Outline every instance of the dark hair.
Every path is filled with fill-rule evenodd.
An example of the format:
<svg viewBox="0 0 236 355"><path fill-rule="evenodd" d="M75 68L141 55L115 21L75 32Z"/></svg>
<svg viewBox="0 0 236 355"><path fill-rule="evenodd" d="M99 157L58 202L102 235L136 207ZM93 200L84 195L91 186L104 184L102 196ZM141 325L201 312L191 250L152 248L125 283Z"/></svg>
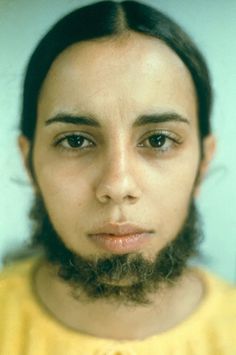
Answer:
<svg viewBox="0 0 236 355"><path fill-rule="evenodd" d="M97 3L78 9L67 15L57 22L41 40L32 55L28 64L24 81L22 114L21 121L21 131L28 139L33 140L35 131L37 111L37 104L40 91L44 80L53 62L60 53L69 46L77 42L90 40L98 38L116 36L130 30L160 39L168 45L181 59L185 64L191 74L195 86L198 102L199 132L201 139L210 134L210 114L212 103L212 93L208 70L204 58L186 33L172 20L168 16L149 6L133 1L124 1L120 2L108 1L102 1Z"/></svg>

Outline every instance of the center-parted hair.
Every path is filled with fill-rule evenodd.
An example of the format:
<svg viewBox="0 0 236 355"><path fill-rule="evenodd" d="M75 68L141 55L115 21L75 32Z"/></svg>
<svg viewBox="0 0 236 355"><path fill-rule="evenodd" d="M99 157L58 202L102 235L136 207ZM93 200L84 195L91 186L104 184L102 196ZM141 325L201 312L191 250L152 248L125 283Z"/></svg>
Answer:
<svg viewBox="0 0 236 355"><path fill-rule="evenodd" d="M210 114L212 103L212 93L208 70L204 58L188 35L171 19L161 12L147 5L134 1L124 1L120 2L110 1L102 1L78 9L65 16L54 25L39 42L30 59L26 71L23 90L23 98L21 122L21 131L29 140L33 140L36 126L38 99L42 85L52 64L57 57L62 52L68 47L76 43L102 38L119 36L128 31L133 31L162 40L167 45L177 54L187 67L192 77L195 87L197 97L199 126L199 133L201 140L210 133Z"/></svg>

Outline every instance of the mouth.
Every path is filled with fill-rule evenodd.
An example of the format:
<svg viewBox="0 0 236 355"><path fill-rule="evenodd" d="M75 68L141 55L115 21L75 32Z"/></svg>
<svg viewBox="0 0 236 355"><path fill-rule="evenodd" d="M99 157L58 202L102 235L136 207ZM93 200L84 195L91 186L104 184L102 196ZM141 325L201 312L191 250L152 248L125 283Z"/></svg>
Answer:
<svg viewBox="0 0 236 355"><path fill-rule="evenodd" d="M97 246L105 251L117 254L122 254L137 251L144 247L149 242L154 231L148 230L133 224L123 223L121 224L109 223L97 229L88 235L91 241Z"/></svg>

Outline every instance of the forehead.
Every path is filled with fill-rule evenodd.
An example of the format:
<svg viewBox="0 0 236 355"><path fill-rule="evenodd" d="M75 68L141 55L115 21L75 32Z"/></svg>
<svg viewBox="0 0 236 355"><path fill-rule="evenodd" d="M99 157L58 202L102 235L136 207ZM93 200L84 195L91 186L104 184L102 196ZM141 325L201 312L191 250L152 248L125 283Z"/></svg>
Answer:
<svg viewBox="0 0 236 355"><path fill-rule="evenodd" d="M53 63L47 75L42 88L39 100L39 108L40 116L57 114L58 112L67 110L76 112L89 110L104 116L110 109L122 111L156 110L165 111L174 107L186 116L196 116L196 97L194 85L189 71L179 57L164 43L158 39L135 33L130 32L122 36L78 43L73 45L60 54Z"/></svg>

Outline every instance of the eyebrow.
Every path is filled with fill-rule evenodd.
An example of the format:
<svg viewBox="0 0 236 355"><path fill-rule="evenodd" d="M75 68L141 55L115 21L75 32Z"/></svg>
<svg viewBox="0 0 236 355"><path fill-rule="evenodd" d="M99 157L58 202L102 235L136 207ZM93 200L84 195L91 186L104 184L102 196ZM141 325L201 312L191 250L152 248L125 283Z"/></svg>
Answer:
<svg viewBox="0 0 236 355"><path fill-rule="evenodd" d="M150 124L155 124L167 122L178 122L187 124L191 124L189 120L181 115L174 112L167 112L165 113L160 113L141 115L134 121L133 127L138 127ZM93 127L101 128L101 124L95 119L90 117L79 116L71 114L65 113L60 113L55 116L46 120L45 124L46 126L50 125L54 123L60 123L78 125L83 125Z"/></svg>
<svg viewBox="0 0 236 355"><path fill-rule="evenodd" d="M66 113L60 113L55 116L46 120L45 124L46 126L50 125L54 123L62 123L78 125L83 125L95 127L101 127L100 123L96 120L92 118L80 116L75 115Z"/></svg>

